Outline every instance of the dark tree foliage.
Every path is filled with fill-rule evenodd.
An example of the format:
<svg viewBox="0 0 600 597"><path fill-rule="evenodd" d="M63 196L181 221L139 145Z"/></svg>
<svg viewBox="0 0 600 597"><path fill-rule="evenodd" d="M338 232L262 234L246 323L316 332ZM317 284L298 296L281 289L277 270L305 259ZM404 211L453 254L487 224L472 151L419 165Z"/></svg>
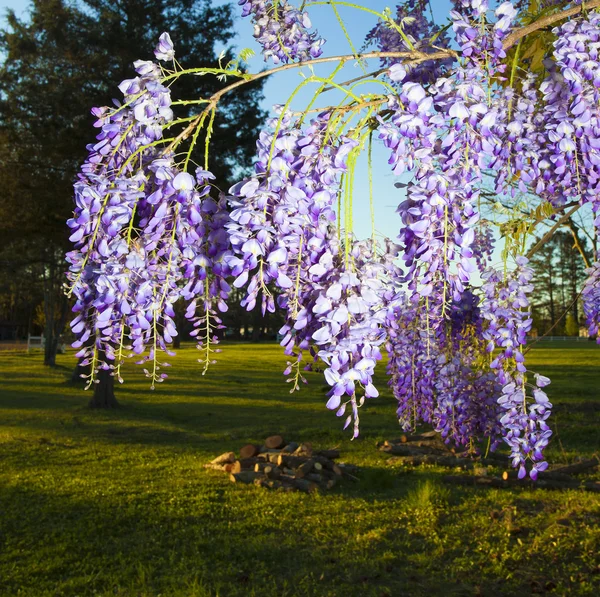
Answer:
<svg viewBox="0 0 600 597"><path fill-rule="evenodd" d="M585 244L579 238L575 238L570 231L558 231L539 251L531 260L531 264L535 272L534 281L536 288L536 294L532 301L535 324L540 334L549 332L554 335L561 335L565 332L568 314L573 327L582 323L579 295L586 277L586 265L578 245L586 258L588 252Z"/></svg>
<svg viewBox="0 0 600 597"><path fill-rule="evenodd" d="M66 320L60 315L68 309L62 290L66 265L61 256L68 245L65 221L72 211L72 183L94 134L90 107L109 104L120 95L117 86L120 81L135 76L132 65L136 59L152 59L154 46L163 30L171 33L182 67L218 65L220 47L225 49L224 63L234 56L230 47L234 35L232 11L230 5L214 7L210 0L181 0L174 2L159 0L86 0L79 2L66 2L62 0L32 0L28 19L20 20L9 10L6 28L0 32L0 141L0 276L17 276L31 283L29 295L44 301L47 346L46 363L53 366L56 343ZM259 127L265 116L260 108L262 83L243 88L219 106L212 139L210 168L217 176L217 185L225 191L252 160ZM225 84L211 76L186 77L173 87L173 98L208 97ZM30 304L20 310L31 310Z"/></svg>

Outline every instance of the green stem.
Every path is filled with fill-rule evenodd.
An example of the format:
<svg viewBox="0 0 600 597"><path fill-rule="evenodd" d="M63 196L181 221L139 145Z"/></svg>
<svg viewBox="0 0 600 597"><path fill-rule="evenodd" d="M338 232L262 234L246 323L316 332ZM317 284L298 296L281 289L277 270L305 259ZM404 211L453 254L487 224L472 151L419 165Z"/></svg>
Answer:
<svg viewBox="0 0 600 597"><path fill-rule="evenodd" d="M371 219L372 237L374 242L376 234L375 231L375 215L374 208L373 185L372 155L372 137L373 133L372 130L369 134L368 143L368 168L369 190L370 212Z"/></svg>
<svg viewBox="0 0 600 597"><path fill-rule="evenodd" d="M327 83L323 83L317 91L311 100L301 116L299 120L299 126L300 126L320 95L327 89L326 84ZM344 67L344 62L340 62L329 76L326 81L333 81L335 75Z"/></svg>
<svg viewBox="0 0 600 597"><path fill-rule="evenodd" d="M340 15L337 9L335 0L331 0L331 5L332 9L341 28L353 54L358 58L358 54L350 36ZM366 70L364 64L359 59L359 63L364 73L366 74Z"/></svg>

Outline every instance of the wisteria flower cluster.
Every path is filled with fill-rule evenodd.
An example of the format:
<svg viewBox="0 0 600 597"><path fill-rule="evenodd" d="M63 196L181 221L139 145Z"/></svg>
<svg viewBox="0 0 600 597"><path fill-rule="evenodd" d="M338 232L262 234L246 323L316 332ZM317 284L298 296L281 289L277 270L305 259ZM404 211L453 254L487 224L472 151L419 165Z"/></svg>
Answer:
<svg viewBox="0 0 600 597"><path fill-rule="evenodd" d="M478 119L483 91L479 83L466 81L456 90L449 86L436 89L437 93L435 98L420 84L409 82L403 85L397 100L391 98L389 105L395 110L391 120L380 128L380 137L393 152L391 160L396 174L417 169L417 174L408 189L408 198L398 208L404 225L399 236L407 269L405 276L414 299L427 297L440 306L440 313L445 315L447 302L460 297L475 270L472 246L479 216L474 207L478 198L477 184L481 177L479 164L473 161L466 148L476 148L480 142L471 121ZM447 115L447 136L440 144L438 138L442 113Z"/></svg>
<svg viewBox="0 0 600 597"><path fill-rule="evenodd" d="M596 261L587 271L588 276L582 294L584 311L590 335L597 337L597 341L600 345L600 262Z"/></svg>
<svg viewBox="0 0 600 597"><path fill-rule="evenodd" d="M456 39L468 61L464 67L455 69L455 77L439 78L434 84L427 86L411 80L401 64L390 68L390 77L400 84L398 96L390 96L388 106L394 113L389 121L381 120L380 137L392 151L390 162L396 174L415 171L416 175L408 188L408 199L398 207L404 226L399 234L407 268L406 279L415 299L427 297L429 306L436 306L437 326L444 320L449 300L459 300L477 268L477 259L472 248L479 216L476 209L483 169L488 167L504 143L490 131L498 117L487 101L490 72L502 72L499 62L505 55L501 42L516 15L509 2L500 5L496 11L497 23L489 30L473 25L468 18L482 20L487 8L485 3L478 2L471 5L470 18L464 11L451 13Z"/></svg>
<svg viewBox="0 0 600 597"><path fill-rule="evenodd" d="M358 145L356 140L337 136L328 130L330 114L322 114L303 130L296 127L290 114L284 114L271 122L271 131L264 131L259 141L256 176L233 187L231 222L228 226L234 254L227 260L238 287L246 285L247 294L241 304L251 310L262 292L262 310L275 310L275 299L268 285L272 283L279 289L278 305L287 311L287 322L280 331L286 354L296 357L285 372L289 375L295 368L295 376L289 379L295 390L301 377L300 366L304 352L310 350L327 364L326 378L332 388L327 406L341 416L349 402L352 408L347 423L354 419L355 436L358 432L358 409L360 402L355 393L359 385L367 398L379 395L371 380L376 360L382 358L378 347L384 342L385 300L393 298L394 292L388 285L394 244L379 248L376 244L355 242L352 238L338 238L334 202L340 192L340 177L347 172L347 157Z"/></svg>
<svg viewBox="0 0 600 597"><path fill-rule="evenodd" d="M313 27L307 12L301 12L292 6L285 0L238 0L242 8L242 16L251 16L254 27L254 36L263 48L263 54L265 61L270 59L276 64L285 64L291 61L303 61L320 56L325 39L319 37L317 32L308 32Z"/></svg>
<svg viewBox="0 0 600 597"><path fill-rule="evenodd" d="M291 114L282 114L280 119L272 119L267 130L263 131L257 144L258 156L255 167L256 175L235 185L231 190L232 221L228 228L234 255L228 260L237 288L246 285L247 295L241 304L251 310L262 290L262 312L275 310L275 301L267 286L273 281L282 291L290 290L289 304L292 311L301 320L311 316L302 312L297 299L300 272L312 268L311 274L320 277L333 266L333 256L337 250L336 246L328 246L332 240L331 229L337 219L333 207L338 194L340 177L346 170L346 158L357 142L343 137L338 144L331 135L326 142L328 115L323 115L304 130L295 127Z"/></svg>
<svg viewBox="0 0 600 597"><path fill-rule="evenodd" d="M121 382L120 369L124 357L130 353L142 356L141 363L150 362L152 368L145 370L153 385L166 377L158 360L158 351L171 352L167 346L176 334L174 303L182 296L188 299L202 296L202 315L196 315L194 301L187 312L196 325L205 323L209 338L211 329L210 317L216 304L222 309L229 290L223 258L229 251L229 239L224 227L229 218L223 202L217 203L209 197L211 173L198 169L194 175L180 169L169 151L160 153L153 148L162 139L164 127L173 121L170 90L161 83L162 71L156 63L138 60L135 65L138 76L122 82L119 87L124 95L124 103L114 108L94 109L100 131L96 143L88 147L89 153L75 184L76 211L68 224L72 230L70 239L77 247L68 254L70 291L76 298L74 310L77 314L71 325L82 362L91 364L90 383L99 368L113 370ZM173 60L174 53L170 36L163 34L155 53L162 60ZM181 280L188 281L182 289Z"/></svg>
<svg viewBox="0 0 600 597"><path fill-rule="evenodd" d="M429 85L412 80L402 64L393 65L388 74L399 86L398 94L387 99L392 115L380 120L379 135L391 152L390 162L396 174L415 173L407 188L407 199L398 208L403 224L399 238L406 267L404 279L408 284L409 321L391 326L389 345L391 384L399 404L399 416L407 427L420 420L433 424L443 435L459 443L482 434L496 441L502 428L513 452L513 461L523 475L527 459L532 460L531 476L546 467L540 455L551 434L545 422L550 413L549 403L531 405L523 418L516 415L503 396L500 403L508 412L501 417L494 396L516 376L524 385L526 377L521 350L510 348L511 343L523 345L531 322L521 310L529 305L524 296L529 286L522 287L513 312L507 313L503 302L501 314L514 318L498 333L491 302L505 296L504 276L495 271L483 287L486 298L482 307L485 326L478 315L477 333L467 343L472 350L463 351L448 321L466 298L475 272L485 272L494 247L489 231L479 224L478 203L484 169L496 171L496 192L514 194L515 177L522 192L534 185L539 193L539 148L545 141L539 137L539 119L533 112L538 98L530 78L523 84L523 98L516 98L511 89L502 93L507 105L489 103L490 76L501 76L505 68L502 41L511 27L517 12L509 2L497 7L495 23L487 25L487 3L464 1L451 15L456 41L467 62L454 69L453 77L439 78ZM483 334L509 350L491 363L496 376L483 372L476 347ZM528 276L528 272L515 274L521 280L507 282L511 290ZM494 337L516 327L516 338ZM508 363L514 363L514 372L507 372ZM539 388L533 394L542 400Z"/></svg>
<svg viewBox="0 0 600 597"><path fill-rule="evenodd" d="M545 421L550 415L552 406L542 388L550 382L546 377L536 375L536 384L533 389L533 402L529 401L525 361L523 350L532 323L528 297L534 289L531 283L533 273L525 257L519 257L514 270L507 276L501 271L490 268L483 274L485 281L483 288L486 295L481 308L483 317L490 323L482 335L488 342L487 350L491 353L498 349L489 367L496 371L498 381L502 386L502 396L497 400L505 412L500 421L505 431L504 438L511 449L513 465L519 468L519 478L526 476L526 464L528 459L534 462L529 475L535 479L538 473L548 468L542 454L552 433Z"/></svg>
<svg viewBox="0 0 600 597"><path fill-rule="evenodd" d="M429 20L426 15L426 3L422 0L409 0L402 4L398 5L394 19L381 20L367 35L365 40L366 44L373 44L382 52L398 52L416 50L430 54L438 48L449 48L449 39L442 27ZM434 82L450 68L452 63L450 59L436 61L426 61L410 67L406 78L411 81L425 84ZM382 66L401 68L402 62L398 58L381 57Z"/></svg>
<svg viewBox="0 0 600 597"><path fill-rule="evenodd" d="M600 147L598 111L600 72L597 45L600 38L600 15L592 12L587 18L569 21L556 30L557 38L549 75L539 88L544 96L544 110L541 116L547 141L544 145L544 172L542 177L548 194L558 195L557 202L564 203L570 198L580 197L585 201L597 203L600 189L600 159L598 151Z"/></svg>
<svg viewBox="0 0 600 597"><path fill-rule="evenodd" d="M361 242L353 242L347 263L338 266L330 276L320 285L322 289L316 296L312 310L316 317L319 328L311 335L319 350L317 354L326 365L325 378L331 388L327 408L336 411L337 416L344 416L348 404L352 412L346 417L345 428L354 420L353 437L357 437L359 430L358 408L364 404L365 398L375 398L380 394L372 382L376 363L382 358L380 347L386 340L386 323L399 296L394 282L395 267L394 262L399 248L391 242L380 248L375 241ZM360 386L362 396L358 397L356 392Z"/></svg>
<svg viewBox="0 0 600 597"><path fill-rule="evenodd" d="M435 406L435 393L434 382L437 369L436 362L439 355L437 347L436 337L421 319L422 311L404 301L392 308L388 321L388 336L386 346L389 357L387 369L390 387L398 403L397 413L400 424L405 431L414 430L420 421L433 425L433 414Z"/></svg>
<svg viewBox="0 0 600 597"><path fill-rule="evenodd" d="M453 301L447 327L435 330L431 327L423 310L406 302L396 307L390 325L387 349L390 356L388 363L389 382L398 404L398 418L405 431L413 430L421 420L430 424L448 441L474 449L472 441L488 437L492 450L497 446L500 436L500 409L497 402L500 387L481 359L483 351L481 333L483 324L477 298L467 290L459 301Z"/></svg>

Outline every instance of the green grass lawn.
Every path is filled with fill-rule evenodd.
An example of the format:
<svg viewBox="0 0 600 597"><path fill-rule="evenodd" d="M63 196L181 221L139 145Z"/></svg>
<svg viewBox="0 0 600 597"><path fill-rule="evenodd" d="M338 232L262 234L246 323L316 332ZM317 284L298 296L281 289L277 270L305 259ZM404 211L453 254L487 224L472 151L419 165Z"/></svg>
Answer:
<svg viewBox="0 0 600 597"><path fill-rule="evenodd" d="M43 596L47 595L188 596L308 596L525 595L537 593L600 595L600 495L575 491L446 487L440 480L447 470L435 467L413 469L389 465L374 443L400 435L389 392L368 403L362 414L361 438L352 442L336 417L324 408L323 378L309 373L309 385L291 396L281 374L286 362L278 345L225 345L218 363L206 377L200 376L195 349L185 347L172 362L169 380L152 393L140 370L131 364L118 396L123 408L113 412L88 411L88 394L67 383L74 361L72 354L59 356L59 367L51 371L42 367L40 354L0 352L0 596ZM201 467L214 456L249 442L258 442L275 432L291 440L309 441L321 448L340 446L342 460L361 466L360 484L345 482L326 495L289 494L230 484L227 475ZM530 367L554 379L548 393L556 408L552 420L556 435L547 454L551 462L565 462L600 451L600 349L591 343L563 344L535 348L530 354Z"/></svg>

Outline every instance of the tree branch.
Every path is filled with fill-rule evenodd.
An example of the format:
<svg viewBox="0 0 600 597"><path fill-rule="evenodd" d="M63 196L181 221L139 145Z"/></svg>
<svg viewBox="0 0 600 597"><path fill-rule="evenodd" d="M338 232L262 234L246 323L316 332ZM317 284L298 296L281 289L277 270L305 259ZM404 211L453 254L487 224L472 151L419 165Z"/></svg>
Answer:
<svg viewBox="0 0 600 597"><path fill-rule="evenodd" d="M343 64L357 59L354 54L318 58L302 62L290 63L244 77L218 91L209 98L206 108L176 137L166 149L167 153L190 136L204 116L211 110L215 108L222 97L237 88L252 82L287 70L332 62L339 62ZM458 54L452 50L448 50L428 54L419 51L399 52L370 52L359 55L358 59L379 58L389 57L394 58L405 58L408 64L417 64L431 60L444 59L451 57L457 58Z"/></svg>
<svg viewBox="0 0 600 597"><path fill-rule="evenodd" d="M579 238L578 233L578 228L573 220L570 220L569 224L569 228L573 237L575 247L579 252L581 256L586 268L590 268L590 264L587 255L586 255L582 244Z"/></svg>
<svg viewBox="0 0 600 597"><path fill-rule="evenodd" d="M569 17L577 14L585 10L589 10L600 7L600 0L590 0L589 2L585 2L578 6L539 19L529 25L519 28L507 36L502 43L505 50L510 48L527 35L541 29L545 28Z"/></svg>
<svg viewBox="0 0 600 597"><path fill-rule="evenodd" d="M166 150L167 153L190 136L204 116L211 110L215 108L222 97L237 88L252 82L287 70L332 62L339 62L343 64L350 61L377 58L404 58L406 64L417 64L433 60L442 60L450 58L459 59L459 53L450 49L436 51L430 54L420 51L386 52L374 51L357 55L350 54L316 58L310 60L290 63L247 76L225 87L214 94L209 98L207 106L173 141ZM592 0L582 5L551 15L542 18L529 25L519 28L505 38L503 48L508 49L524 37L537 30L541 29L579 13L585 8L587 10L600 7L600 0Z"/></svg>
<svg viewBox="0 0 600 597"><path fill-rule="evenodd" d="M563 225L582 205L578 204L560 218L556 223L540 240L532 249L530 249L526 255L527 259L531 259L531 258L545 243L549 241L559 227Z"/></svg>

